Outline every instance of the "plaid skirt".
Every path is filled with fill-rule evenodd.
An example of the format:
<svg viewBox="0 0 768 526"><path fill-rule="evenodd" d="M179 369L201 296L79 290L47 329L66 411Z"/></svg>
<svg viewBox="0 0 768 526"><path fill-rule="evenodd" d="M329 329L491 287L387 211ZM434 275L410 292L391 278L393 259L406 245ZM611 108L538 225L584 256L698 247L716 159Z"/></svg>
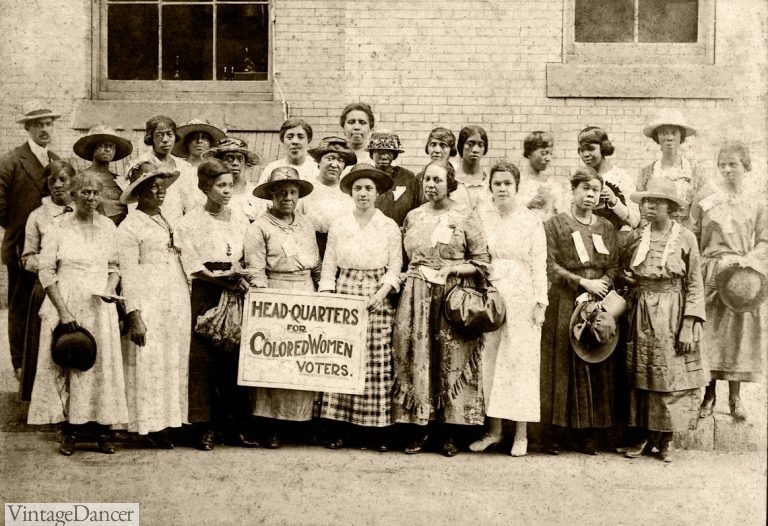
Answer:
<svg viewBox="0 0 768 526"><path fill-rule="evenodd" d="M364 393L359 395L332 393L323 393L320 416L328 419L344 421L357 425L373 427L383 427L391 424L391 394L393 385L392 336L394 317L394 310L388 297L379 311L369 313L366 339L367 345L366 374ZM385 272L384 268L375 270L340 269L336 287L336 293L369 297L380 288L380 280Z"/></svg>

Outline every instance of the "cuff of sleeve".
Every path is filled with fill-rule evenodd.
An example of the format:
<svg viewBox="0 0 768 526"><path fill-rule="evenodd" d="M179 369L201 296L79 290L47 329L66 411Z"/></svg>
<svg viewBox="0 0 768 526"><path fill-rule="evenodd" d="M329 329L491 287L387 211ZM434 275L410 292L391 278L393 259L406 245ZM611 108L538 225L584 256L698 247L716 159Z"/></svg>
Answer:
<svg viewBox="0 0 768 526"><path fill-rule="evenodd" d="M381 280L382 284L387 284L393 287L395 293L399 292L400 286L400 282L399 275L395 276L389 276L385 275Z"/></svg>
<svg viewBox="0 0 768 526"><path fill-rule="evenodd" d="M335 280L327 279L320 279L318 286L318 290L327 290L334 291L336 290L335 285Z"/></svg>
<svg viewBox="0 0 768 526"><path fill-rule="evenodd" d="M57 276L54 274L50 275L46 275L41 273L38 277L43 288L46 289L57 282Z"/></svg>
<svg viewBox="0 0 768 526"><path fill-rule="evenodd" d="M253 276L248 279L250 286L258 288L267 288L268 285L266 277L261 277Z"/></svg>

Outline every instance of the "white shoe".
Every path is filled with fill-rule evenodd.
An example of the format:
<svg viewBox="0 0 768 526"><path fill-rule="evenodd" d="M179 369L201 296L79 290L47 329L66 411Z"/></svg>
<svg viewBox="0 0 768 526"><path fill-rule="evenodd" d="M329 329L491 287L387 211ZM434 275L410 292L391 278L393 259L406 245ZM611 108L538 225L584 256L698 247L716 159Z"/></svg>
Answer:
<svg viewBox="0 0 768 526"><path fill-rule="evenodd" d="M527 445L528 443L527 438L515 438L510 452L510 456L517 457L525 456L527 453Z"/></svg>
<svg viewBox="0 0 768 526"><path fill-rule="evenodd" d="M501 442L502 437L489 434L486 434L478 440L472 443L469 447L470 451L475 452L480 452L484 451L490 447L497 444Z"/></svg>

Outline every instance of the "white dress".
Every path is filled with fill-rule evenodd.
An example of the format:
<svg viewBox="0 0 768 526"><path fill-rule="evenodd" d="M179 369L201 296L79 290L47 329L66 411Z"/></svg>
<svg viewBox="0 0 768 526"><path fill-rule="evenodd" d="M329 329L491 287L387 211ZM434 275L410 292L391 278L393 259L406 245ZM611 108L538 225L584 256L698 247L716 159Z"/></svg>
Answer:
<svg viewBox="0 0 768 526"><path fill-rule="evenodd" d="M92 293L106 291L109 272L118 272L118 261L115 225L107 218L95 213L92 224L81 223L72 212L58 218L43 239L42 248L38 261L40 282L45 289L56 282L62 298L79 325L91 332L97 343L96 362L88 371L67 370L56 365L51 357L52 334L59 321L58 312L48 297L40 309L41 324L40 349L28 417L29 424L47 424L67 421L73 424L82 424L92 421L105 425L122 424L129 421L125 395L120 335L115 304L104 302Z"/></svg>
<svg viewBox="0 0 768 526"><path fill-rule="evenodd" d="M125 338L124 359L126 394L129 413L128 430L142 434L159 431L169 427L178 427L187 422L188 402L188 369L191 317L189 290L180 255L182 245L178 230L173 230L173 246L180 250L170 248L171 234L159 217L154 218L137 210L128 216L121 224L118 230L119 258L122 275L122 288L127 313L138 310L147 329L145 346L139 347Z"/></svg>
<svg viewBox="0 0 768 526"><path fill-rule="evenodd" d="M355 206L351 196L342 192L339 186L327 186L316 178L311 181L314 186L313 191L306 197L302 199L302 209L304 214L308 217L316 232L324 233L328 233L331 224L341 217L349 214L354 210Z"/></svg>
<svg viewBox="0 0 768 526"><path fill-rule="evenodd" d="M162 208L163 214L167 219L176 220L198 207L204 205L206 201L206 196L198 187L197 169L184 159L171 155L164 161L159 160L152 149L137 158L131 165L132 167L144 162L150 162L156 166L180 171L178 179L166 189L166 196ZM135 213L137 204L133 203L128 206L129 213Z"/></svg>
<svg viewBox="0 0 768 526"><path fill-rule="evenodd" d="M540 418L540 395L539 388L541 327L534 324L533 314L536 303L547 304L546 239L543 225L538 213L519 205L510 215L502 217L495 209L482 212L483 225L488 242L492 268L491 281L498 289L505 303L507 312L506 321L499 330L486 334L486 345L483 358L485 386L486 414L491 417L528 422L538 422Z"/></svg>

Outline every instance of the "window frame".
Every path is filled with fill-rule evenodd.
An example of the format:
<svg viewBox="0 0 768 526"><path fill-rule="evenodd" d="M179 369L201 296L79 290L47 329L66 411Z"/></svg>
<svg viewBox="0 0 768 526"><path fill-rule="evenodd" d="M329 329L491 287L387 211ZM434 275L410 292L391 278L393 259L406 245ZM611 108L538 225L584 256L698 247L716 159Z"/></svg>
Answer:
<svg viewBox="0 0 768 526"><path fill-rule="evenodd" d="M178 101L273 101L274 60L274 25L275 19L274 0L267 0L269 16L267 80L242 81L238 80L203 80L199 81L155 80L111 80L107 78L108 45L107 22L107 0L92 0L92 80L92 98L98 100L137 100Z"/></svg>
<svg viewBox="0 0 768 526"><path fill-rule="evenodd" d="M575 41L575 0L567 0L564 4L563 33L563 63L578 64L703 64L714 64L715 10L715 0L699 0L697 43L596 43Z"/></svg>

